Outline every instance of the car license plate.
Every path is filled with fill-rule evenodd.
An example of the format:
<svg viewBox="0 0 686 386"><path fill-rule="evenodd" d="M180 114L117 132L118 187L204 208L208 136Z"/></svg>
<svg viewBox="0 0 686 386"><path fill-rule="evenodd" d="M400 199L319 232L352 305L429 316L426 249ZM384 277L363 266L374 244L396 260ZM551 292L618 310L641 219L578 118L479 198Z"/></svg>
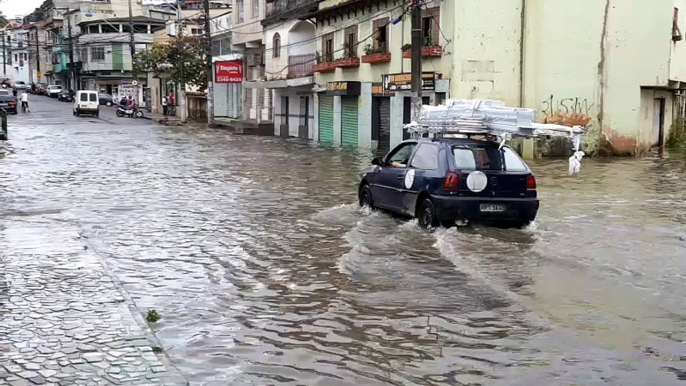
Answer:
<svg viewBox="0 0 686 386"><path fill-rule="evenodd" d="M7 103L0 103L0 107L7 107L10 105Z"/></svg>
<svg viewBox="0 0 686 386"><path fill-rule="evenodd" d="M82 104L81 107L82 108L87 108L87 105L86 104Z"/></svg>
<svg viewBox="0 0 686 386"><path fill-rule="evenodd" d="M506 206L503 204L480 204L480 211L483 212L503 212L506 210Z"/></svg>

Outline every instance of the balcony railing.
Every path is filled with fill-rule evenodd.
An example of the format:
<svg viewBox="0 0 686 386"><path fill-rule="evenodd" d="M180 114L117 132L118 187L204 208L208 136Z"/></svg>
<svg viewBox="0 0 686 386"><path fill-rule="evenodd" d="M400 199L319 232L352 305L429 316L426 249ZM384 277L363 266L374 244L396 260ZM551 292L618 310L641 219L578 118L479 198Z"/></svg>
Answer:
<svg viewBox="0 0 686 386"><path fill-rule="evenodd" d="M311 7L316 8L320 0L275 0L272 2L267 4L265 19L270 19L282 15L289 14L294 14L298 13L302 10Z"/></svg>
<svg viewBox="0 0 686 386"><path fill-rule="evenodd" d="M305 54L303 55L295 55L289 56L288 61L289 67L288 74L288 78L296 78L305 77L313 75L315 62L316 62L316 54Z"/></svg>

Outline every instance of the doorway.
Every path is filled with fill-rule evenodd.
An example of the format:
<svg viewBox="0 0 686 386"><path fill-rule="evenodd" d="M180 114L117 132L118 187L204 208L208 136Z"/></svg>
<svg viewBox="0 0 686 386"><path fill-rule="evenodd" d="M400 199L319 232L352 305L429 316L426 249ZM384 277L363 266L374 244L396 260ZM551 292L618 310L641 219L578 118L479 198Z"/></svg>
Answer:
<svg viewBox="0 0 686 386"><path fill-rule="evenodd" d="M665 98L654 98L654 104L653 131L653 138L657 139L653 141L653 145L659 147L663 147L664 141L664 134L665 112Z"/></svg>

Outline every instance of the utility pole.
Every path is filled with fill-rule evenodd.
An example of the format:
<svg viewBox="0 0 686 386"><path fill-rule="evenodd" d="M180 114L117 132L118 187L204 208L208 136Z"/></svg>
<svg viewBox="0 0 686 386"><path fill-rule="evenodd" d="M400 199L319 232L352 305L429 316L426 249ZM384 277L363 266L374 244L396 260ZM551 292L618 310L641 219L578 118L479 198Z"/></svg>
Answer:
<svg viewBox="0 0 686 386"><path fill-rule="evenodd" d="M421 113L422 99L422 48L423 44L422 33L422 24L420 0L412 0L413 5L411 21L411 43L412 47L411 56L411 74L412 106L412 121L418 121Z"/></svg>
<svg viewBox="0 0 686 386"><path fill-rule="evenodd" d="M35 40L36 48L36 64L37 74L41 74L40 63L40 46L38 34L38 28L40 27L36 27L36 36ZM37 75L36 83L40 83L40 75Z"/></svg>
<svg viewBox="0 0 686 386"><path fill-rule="evenodd" d="M204 29L206 41L205 51L206 55L207 88L207 116L208 124L212 124L214 119L213 104L213 68L211 46L211 37L210 24L211 26L210 13L209 0L204 0L204 11L205 15L204 24Z"/></svg>
<svg viewBox="0 0 686 386"><path fill-rule="evenodd" d="M137 84L137 74L136 69L134 64L135 48L135 37L133 19L132 0L128 0L128 9L130 36L130 50L132 69L132 83L134 80ZM133 99L138 105L138 85L134 83L133 88L134 95Z"/></svg>
<svg viewBox="0 0 686 386"><path fill-rule="evenodd" d="M178 97L178 102L181 109L181 122L184 123L187 121L187 101L186 96L185 65L185 57L182 57L183 59L180 64L180 72L181 80L179 89L177 97ZM185 52L185 44L183 38L184 27L184 23L181 17L182 14L180 6L180 1L178 0L176 1L177 15L177 24L178 32L177 34L179 43L182 44L182 52Z"/></svg>
<svg viewBox="0 0 686 386"><path fill-rule="evenodd" d="M70 10L68 7L65 16L67 20L68 36L69 53L71 70L72 78L72 90L78 90L79 88L77 83L74 57L72 37L72 29L70 19Z"/></svg>
<svg viewBox="0 0 686 386"><path fill-rule="evenodd" d="M6 72L7 60L6 41L6 33L4 29L2 31L2 40L3 60L3 77L7 78Z"/></svg>

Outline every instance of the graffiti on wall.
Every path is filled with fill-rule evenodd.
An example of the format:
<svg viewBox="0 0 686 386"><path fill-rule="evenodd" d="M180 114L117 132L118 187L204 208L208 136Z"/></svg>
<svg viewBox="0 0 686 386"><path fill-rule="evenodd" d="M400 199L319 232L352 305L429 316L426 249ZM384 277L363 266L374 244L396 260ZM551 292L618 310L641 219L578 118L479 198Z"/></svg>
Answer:
<svg viewBox="0 0 686 386"><path fill-rule="evenodd" d="M551 123L569 126L579 125L586 126L592 121L591 114L592 110L595 105L584 98L575 97L557 98L552 94L550 97L542 102L542 107L541 111L544 115L544 123Z"/></svg>

